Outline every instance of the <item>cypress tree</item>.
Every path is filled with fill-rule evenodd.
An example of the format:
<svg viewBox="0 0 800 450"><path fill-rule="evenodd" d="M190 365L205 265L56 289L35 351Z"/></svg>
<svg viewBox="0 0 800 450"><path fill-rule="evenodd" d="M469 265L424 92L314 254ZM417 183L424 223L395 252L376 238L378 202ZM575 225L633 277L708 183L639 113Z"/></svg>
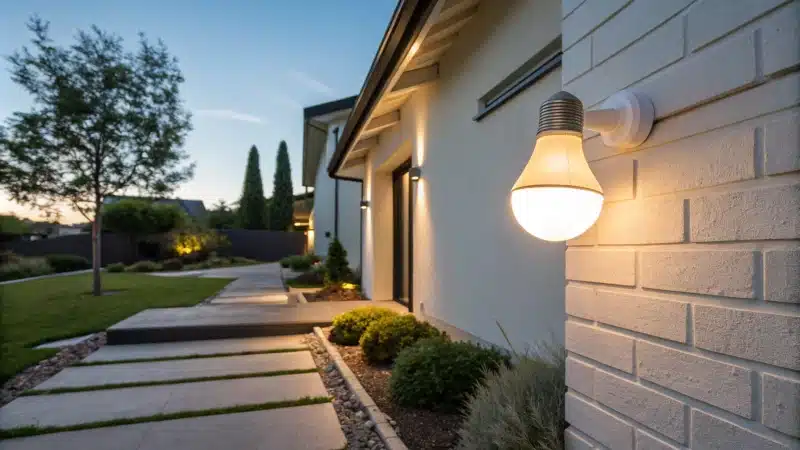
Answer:
<svg viewBox="0 0 800 450"><path fill-rule="evenodd" d="M264 200L262 179L260 171L258 150L254 144L249 152L244 181L242 196L239 203L239 225L245 229L267 229L267 216L266 205Z"/></svg>
<svg viewBox="0 0 800 450"><path fill-rule="evenodd" d="M273 185L273 194L271 198L269 211L270 229L275 230L284 231L288 230L292 224L293 214L293 189L291 177L291 169L288 151L285 141L281 141L278 150L277 154Z"/></svg>

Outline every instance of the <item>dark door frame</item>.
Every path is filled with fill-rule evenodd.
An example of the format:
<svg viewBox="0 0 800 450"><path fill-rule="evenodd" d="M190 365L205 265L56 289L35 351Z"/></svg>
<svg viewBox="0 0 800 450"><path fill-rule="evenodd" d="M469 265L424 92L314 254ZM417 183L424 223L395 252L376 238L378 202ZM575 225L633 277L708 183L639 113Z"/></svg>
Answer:
<svg viewBox="0 0 800 450"><path fill-rule="evenodd" d="M404 261L408 267L408 312L413 312L413 217L414 182L409 179L408 192L408 204L403 205L401 193L396 188L398 180L410 170L412 163L410 158L392 172L393 223L393 299L402 304L400 300L402 292L401 286L403 278L403 269L402 246L406 244L408 253L408 261ZM408 223L408 238L403 240L401 215L405 206Z"/></svg>

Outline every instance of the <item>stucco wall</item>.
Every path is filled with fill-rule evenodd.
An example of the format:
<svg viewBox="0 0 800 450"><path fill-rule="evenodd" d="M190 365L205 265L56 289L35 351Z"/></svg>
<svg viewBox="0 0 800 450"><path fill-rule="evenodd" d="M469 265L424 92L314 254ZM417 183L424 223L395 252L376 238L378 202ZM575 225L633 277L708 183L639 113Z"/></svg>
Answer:
<svg viewBox="0 0 800 450"><path fill-rule="evenodd" d="M660 449L780 449L800 447L800 139L800 92L799 1L732 0L563 0L562 22L565 54L562 76L566 88L591 106L628 85L651 96L658 119L650 137L639 149L625 150L604 147L599 137L586 136L585 151L607 197L599 222L582 237L570 242L566 255L566 327L568 395L566 399L569 448Z"/></svg>

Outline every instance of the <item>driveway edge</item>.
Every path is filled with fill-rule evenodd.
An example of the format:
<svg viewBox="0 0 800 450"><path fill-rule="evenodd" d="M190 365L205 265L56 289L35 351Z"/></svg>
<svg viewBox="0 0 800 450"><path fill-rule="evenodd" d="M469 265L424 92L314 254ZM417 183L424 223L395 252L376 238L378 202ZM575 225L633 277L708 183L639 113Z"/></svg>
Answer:
<svg viewBox="0 0 800 450"><path fill-rule="evenodd" d="M407 447L397 435L392 427L388 422L385 415L379 408L371 397L366 391L350 368L345 362L336 348L328 341L320 327L314 327L314 332L317 337L322 343L342 377L351 391L358 399L361 405L366 409L369 416L375 425L375 430L388 450L408 450Z"/></svg>

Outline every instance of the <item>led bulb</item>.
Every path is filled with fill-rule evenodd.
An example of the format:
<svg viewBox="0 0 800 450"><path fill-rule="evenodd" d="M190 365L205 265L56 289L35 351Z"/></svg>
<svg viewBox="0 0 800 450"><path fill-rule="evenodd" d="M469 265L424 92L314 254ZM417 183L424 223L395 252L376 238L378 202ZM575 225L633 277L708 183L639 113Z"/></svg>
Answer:
<svg viewBox="0 0 800 450"><path fill-rule="evenodd" d="M549 241L563 241L579 236L592 226L598 218L602 209L603 197L602 189L591 170L583 153L581 133L570 131L547 131L539 133L532 156L512 189L511 204L514 215L519 224L529 233L538 238Z"/></svg>

